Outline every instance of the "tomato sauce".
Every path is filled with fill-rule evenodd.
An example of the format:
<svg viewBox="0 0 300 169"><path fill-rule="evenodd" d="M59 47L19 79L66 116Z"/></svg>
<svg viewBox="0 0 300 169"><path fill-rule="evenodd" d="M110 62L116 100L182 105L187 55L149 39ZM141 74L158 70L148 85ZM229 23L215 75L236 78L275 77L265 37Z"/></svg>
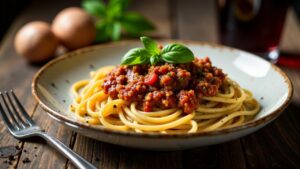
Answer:
<svg viewBox="0 0 300 169"><path fill-rule="evenodd" d="M153 111L154 108L166 109L173 108L181 108L186 113L190 113L194 111L201 102L203 96L216 96L224 81L226 76L219 68L212 66L210 59L207 57L203 59L195 58L193 62L182 64L171 64L167 63L155 65L150 65L118 66L107 75L102 86L106 94L110 95L114 99L120 98L130 102L137 102L140 107L145 111Z"/></svg>

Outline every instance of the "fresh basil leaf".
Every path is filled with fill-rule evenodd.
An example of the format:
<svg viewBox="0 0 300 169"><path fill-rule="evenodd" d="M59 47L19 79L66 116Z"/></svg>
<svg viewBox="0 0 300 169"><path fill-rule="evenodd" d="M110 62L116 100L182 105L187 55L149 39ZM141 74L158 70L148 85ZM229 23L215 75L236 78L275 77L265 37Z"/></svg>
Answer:
<svg viewBox="0 0 300 169"><path fill-rule="evenodd" d="M98 21L96 24L96 31L97 29L96 38L96 42L104 42L108 41L111 37L113 27L112 24L104 20L102 21Z"/></svg>
<svg viewBox="0 0 300 169"><path fill-rule="evenodd" d="M154 30L155 27L154 27L152 23L147 20L146 18L139 14L135 12L126 12L121 18L120 20L123 27L128 33L130 35L135 37L140 36L143 32L148 31Z"/></svg>
<svg viewBox="0 0 300 169"><path fill-rule="evenodd" d="M84 0L81 5L83 9L92 15L97 16L105 16L105 5L102 0Z"/></svg>
<svg viewBox="0 0 300 169"><path fill-rule="evenodd" d="M191 62L194 60L194 56L191 50L184 46L180 44L167 44L162 50L161 54L162 58L165 62L172 63L184 63Z"/></svg>
<svg viewBox="0 0 300 169"><path fill-rule="evenodd" d="M118 22L112 23L105 20L101 21L98 21L96 24L96 28L97 32L96 37L96 42L105 42L111 40L115 41L120 39L121 33L121 24Z"/></svg>
<svg viewBox="0 0 300 169"><path fill-rule="evenodd" d="M118 6L114 6L111 10L107 10L106 14L107 12L107 19L110 20L115 21L113 20L118 20L118 18L120 18L122 14L121 11L121 6L117 5Z"/></svg>
<svg viewBox="0 0 300 169"><path fill-rule="evenodd" d="M114 41L119 40L120 39L121 31L121 24L118 22L117 22L113 24L113 27L111 35L111 39Z"/></svg>
<svg viewBox="0 0 300 169"><path fill-rule="evenodd" d="M129 4L129 0L109 0L108 4L107 5L107 9L109 10L115 7L115 6L119 6L121 7L121 11L123 11L127 10Z"/></svg>
<svg viewBox="0 0 300 169"><path fill-rule="evenodd" d="M122 9L124 13L128 8L129 4L130 4L131 0L121 0L122 5Z"/></svg>
<svg viewBox="0 0 300 169"><path fill-rule="evenodd" d="M149 53L146 49L142 48L135 48L130 50L124 55L123 59L122 57L121 65L129 65L144 64L149 63L150 54Z"/></svg>
<svg viewBox="0 0 300 169"><path fill-rule="evenodd" d="M106 9L108 19L113 20L119 20L123 14L123 12L127 9L129 2L128 0L110 0L107 5L107 11Z"/></svg>
<svg viewBox="0 0 300 169"><path fill-rule="evenodd" d="M148 51L150 54L155 55L160 53L160 50L157 43L155 41L148 37L144 36L139 38L141 39L141 40L144 45L144 46Z"/></svg>
<svg viewBox="0 0 300 169"><path fill-rule="evenodd" d="M92 15L94 15L96 20L96 25L97 35L96 42L102 42L112 40L119 40L121 35L121 29L123 29L130 35L136 37L142 35L143 32L153 30L154 26L143 16L135 12L126 12L129 4L130 0L107 0L107 5L101 0L83 0L81 5L83 9ZM153 48L152 52L154 54L159 53L157 49Z"/></svg>
<svg viewBox="0 0 300 169"><path fill-rule="evenodd" d="M111 2L110 0L107 6L106 12L107 16L106 16L107 18L106 19L114 21L115 20L119 18L120 18L120 17L122 14L122 7L120 3L117 3L119 2L115 0L111 0ZM114 2L116 3L113 3Z"/></svg>
<svg viewBox="0 0 300 169"><path fill-rule="evenodd" d="M155 55L150 57L150 61L151 65L154 65L158 63L159 61L160 63L160 56L159 55Z"/></svg>

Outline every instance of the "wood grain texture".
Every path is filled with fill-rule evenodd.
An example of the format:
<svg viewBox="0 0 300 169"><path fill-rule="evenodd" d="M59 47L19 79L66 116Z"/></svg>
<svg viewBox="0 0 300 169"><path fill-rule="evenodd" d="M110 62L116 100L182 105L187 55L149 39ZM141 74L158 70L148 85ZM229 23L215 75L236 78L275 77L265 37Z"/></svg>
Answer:
<svg viewBox="0 0 300 169"><path fill-rule="evenodd" d="M283 69L291 79L294 86L294 94L292 102L289 106L278 119L273 122L266 127L259 131L241 139L244 147L247 161L247 168L300 168L300 122L299 124L300 116L299 112L300 110L300 94L299 96L300 88L300 76L299 71L287 68L283 68Z"/></svg>
<svg viewBox="0 0 300 169"><path fill-rule="evenodd" d="M282 116L273 123L260 131L256 133L242 139L246 154L248 168L300 168L300 142L299 144L300 136L299 124L298 122L300 118L298 111L299 111L299 107L293 104L292 103Z"/></svg>
<svg viewBox="0 0 300 169"><path fill-rule="evenodd" d="M37 142L26 142L23 147L23 153L21 154L20 161L18 167L19 168L65 168L68 160L55 150L44 142L41 142L41 140L37 140ZM51 22L56 14L61 10L67 7L72 6L78 6L81 1L64 1L48 2L48 3L41 1L34 1L26 11L25 9L23 16L31 16L30 20L31 19L35 20L36 19L40 19L46 21ZM59 124L53 120L39 107L34 113L33 118L37 123L51 135L55 137L67 145L71 144L72 135L74 135L74 133L63 126ZM28 163L23 163L23 159L27 158L32 161ZM26 78L32 79L32 77L28 77ZM24 152L25 150L30 153ZM22 18L20 20L24 21Z"/></svg>
<svg viewBox="0 0 300 169"><path fill-rule="evenodd" d="M185 0L187 1L181 0L177 0L176 6L177 24L177 31L178 35L177 35L179 39L185 39L202 41L213 42L218 42L217 31L217 27L215 5L215 1L207 0ZM174 3L176 2L171 1Z"/></svg>
<svg viewBox="0 0 300 169"><path fill-rule="evenodd" d="M183 163L183 168L192 169L215 169L219 167L219 163L218 152L219 146L215 145L214 146L210 146L197 148L196 149L188 150L183 151L182 155Z"/></svg>
<svg viewBox="0 0 300 169"><path fill-rule="evenodd" d="M48 169L57 168L65 168L68 159L65 158L58 152L47 144L43 140L39 139L30 139L30 141L25 142L18 167L19 168L25 168L23 169L32 168L50 168ZM72 131L54 121L39 107L38 107L33 116L33 120L37 122L37 124L47 131L47 133L53 136L58 139L66 145L71 145ZM27 158L32 162L25 163L23 162Z"/></svg>
<svg viewBox="0 0 300 169"><path fill-rule="evenodd" d="M6 72L1 77L0 82L0 87L1 91L12 89L15 89L15 93L19 98L23 105L30 115L35 111L36 102L31 96L31 92L30 88L31 84L31 79L25 78L33 75L36 70L35 68L27 68L27 65L18 58L20 56L16 56L14 52L9 49L10 48L3 47L2 50L3 51L0 55L1 56L0 61L1 65L5 65L0 67L0 72ZM0 146L7 146L11 145L16 146L23 147L23 142L18 140L14 139L7 130L3 122L1 120L0 125L1 130L0 131ZM4 168L8 167L7 163L4 162L8 159L0 159L0 168ZM14 70L7 72L10 68L5 69L7 64L14 67ZM11 166L17 166L17 160L13 161L13 165L8 165ZM28 71L24 71L25 68ZM19 159L16 156L15 159Z"/></svg>
<svg viewBox="0 0 300 169"><path fill-rule="evenodd" d="M163 38L170 38L171 34L170 30L171 30L170 10L171 10L168 5L169 5L169 1L167 0L132 0L129 10L133 10L138 12L140 13L152 22L155 26L155 31L149 33L152 37Z"/></svg>
<svg viewBox="0 0 300 169"><path fill-rule="evenodd" d="M297 18L295 11L291 8L290 8L287 13L287 15L284 28L282 35L282 39L280 45L280 49L286 52L295 53L299 54L300 52L300 45L299 41L300 31L300 23L298 19Z"/></svg>
<svg viewBox="0 0 300 169"><path fill-rule="evenodd" d="M242 146L239 139L235 140L222 144L219 145L219 168L226 169L228 168L233 169L247 169L246 162L246 160L244 156L244 152Z"/></svg>
<svg viewBox="0 0 300 169"><path fill-rule="evenodd" d="M182 163L181 152L179 151L162 152L152 151L138 150L127 148L123 148L120 154L120 164L119 168L122 169L128 169L126 168L137 169L143 168L150 169L154 169L158 168L163 169L178 169L182 168Z"/></svg>
<svg viewBox="0 0 300 169"><path fill-rule="evenodd" d="M94 165L99 168L115 169L119 168L120 147L118 146L100 142L86 137L85 136L77 135L76 141L74 147L75 152L77 153L89 161ZM75 169L74 165L69 162L67 165L67 168L74 168Z"/></svg>
<svg viewBox="0 0 300 169"><path fill-rule="evenodd" d="M300 79L299 70L295 69L291 69L284 67L280 68L288 75L292 82L294 90L293 96L292 100L293 104L298 105L300 105ZM299 42L300 44L300 40L299 38ZM300 39L300 34L299 37Z"/></svg>
<svg viewBox="0 0 300 169"><path fill-rule="evenodd" d="M27 77L32 77L37 68L29 66L15 53L13 45L13 38L18 26L22 25L22 22L15 22L14 26L10 29L5 37L4 37L0 52L0 90L3 91L7 90L14 89L16 94L20 99L27 111L32 114L35 107L36 103L34 99L27 99L31 97L31 92L30 88L31 82L31 78ZM1 119L0 124L0 147L5 146L16 146L23 147L23 142L15 139L10 135L6 128L4 124ZM15 157L13 161L9 164L7 159L0 159L0 169L5 168L11 167L15 167L18 163L19 157Z"/></svg>
<svg viewBox="0 0 300 169"><path fill-rule="evenodd" d="M28 64L19 56L15 52L13 42L15 34L20 27L26 23L33 20L41 20L50 22L58 11L71 4L66 4L67 1L63 3L57 3L53 2L49 3L45 3L40 1L35 1L27 7L15 21L7 34L4 38L0 52L0 88L1 90L15 89L17 95L30 115L34 114L34 119L40 124L42 128L46 127L48 131L56 136L68 145L71 132L54 123L40 108L35 113L34 111L36 107L36 102L31 94L31 81L33 76L40 66L36 66ZM12 161L12 165L4 162L8 159L0 159L0 168L14 167L18 166L18 168L42 168L48 165L49 169L55 166L64 166L66 162L66 159L62 157L51 148L40 140L36 143L25 142L20 142L12 137L6 130L1 120L0 127L1 128L0 135L0 146L4 146L11 145L23 147L26 152L23 151L19 157L15 157L16 160ZM27 156L30 160L30 163L23 164L22 162ZM71 2L76 4L76 1Z"/></svg>

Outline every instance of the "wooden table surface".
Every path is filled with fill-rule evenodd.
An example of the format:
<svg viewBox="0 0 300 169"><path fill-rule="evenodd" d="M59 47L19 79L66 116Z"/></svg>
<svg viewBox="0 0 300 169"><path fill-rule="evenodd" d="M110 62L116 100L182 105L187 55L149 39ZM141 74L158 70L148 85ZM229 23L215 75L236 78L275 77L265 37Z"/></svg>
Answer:
<svg viewBox="0 0 300 169"><path fill-rule="evenodd" d="M25 23L32 20L42 20L50 22L58 11L69 6L77 6L81 3L77 0L43 1L36 0L29 4L15 21L0 44L0 90L14 89L30 114L37 123L50 134L54 136L70 147L79 154L99 168L157 168L161 169L166 168L176 169L181 168L275 168L300 168L300 69L282 68L292 79L295 88L293 101L280 117L271 124L255 133L239 139L222 144L182 151L164 152L137 150L99 142L80 135L68 129L51 119L38 105L31 93L31 79L40 67L28 64L16 54L13 45L13 38L17 30ZM151 36L163 38L171 38L218 42L216 18L214 1L180 0L146 0L140 1L136 0L131 4L132 9L139 11L154 22L158 29ZM75 168L69 161L41 140L35 139L20 141L13 138L7 131L5 126L1 120L0 125L0 147L12 145L22 147L23 151L17 156L9 164L5 158L0 158L0 168L45 168L56 169ZM299 52L300 37L299 24L295 20L294 12L289 12L285 28L283 40L281 47L287 50ZM31 162L23 163L24 158L28 158Z"/></svg>

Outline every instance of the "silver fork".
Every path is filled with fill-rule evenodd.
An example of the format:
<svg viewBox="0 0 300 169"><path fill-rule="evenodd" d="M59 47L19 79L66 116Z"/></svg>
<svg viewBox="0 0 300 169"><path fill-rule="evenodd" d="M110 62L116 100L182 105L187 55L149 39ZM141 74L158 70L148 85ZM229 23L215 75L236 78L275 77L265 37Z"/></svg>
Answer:
<svg viewBox="0 0 300 169"><path fill-rule="evenodd" d="M30 137L37 136L41 137L47 141L51 146L55 148L60 152L67 158L72 161L75 166L81 169L97 169L93 165L84 159L74 152L72 150L57 139L49 135L45 132L38 126L36 124L29 116L12 90L10 91L0 92L0 95L2 99L2 102L0 98L0 114L3 120L6 124L10 133L17 139L22 139Z"/></svg>

